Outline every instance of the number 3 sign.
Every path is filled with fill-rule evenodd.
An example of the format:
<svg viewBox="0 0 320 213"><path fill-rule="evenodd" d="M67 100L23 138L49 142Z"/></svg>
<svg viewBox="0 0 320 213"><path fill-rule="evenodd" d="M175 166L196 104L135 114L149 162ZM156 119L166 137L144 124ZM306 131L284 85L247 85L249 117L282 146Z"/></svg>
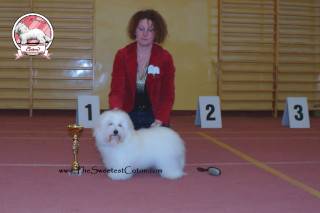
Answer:
<svg viewBox="0 0 320 213"><path fill-rule="evenodd" d="M99 98L98 96L82 95L80 96L78 96L77 115L77 123L85 128L92 128L94 124L94 123L99 116L100 114L100 107Z"/></svg>
<svg viewBox="0 0 320 213"><path fill-rule="evenodd" d="M310 124L308 106L306 97L289 97L286 99L286 103L282 119L282 125L284 126L288 126L291 128L310 128Z"/></svg>
<svg viewBox="0 0 320 213"><path fill-rule="evenodd" d="M198 104L196 114L195 125L200 126L202 127L200 128L222 128L221 115L220 104L220 100L218 96L200 96L198 102Z"/></svg>

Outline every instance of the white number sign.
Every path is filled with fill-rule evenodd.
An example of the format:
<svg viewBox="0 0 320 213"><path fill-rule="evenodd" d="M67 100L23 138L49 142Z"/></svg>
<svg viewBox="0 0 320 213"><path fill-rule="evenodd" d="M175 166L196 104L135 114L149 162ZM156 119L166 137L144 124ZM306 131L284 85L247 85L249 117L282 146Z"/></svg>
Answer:
<svg viewBox="0 0 320 213"><path fill-rule="evenodd" d="M100 114L100 105L99 98L98 96L82 95L80 96L78 96L77 115L77 123L85 128L92 128L94 124L94 123L99 116Z"/></svg>
<svg viewBox="0 0 320 213"><path fill-rule="evenodd" d="M307 98L305 97L287 97L284 111L282 119L282 125L284 126L288 126L291 128L310 128L310 124L308 107Z"/></svg>
<svg viewBox="0 0 320 213"><path fill-rule="evenodd" d="M201 128L222 128L221 114L220 103L220 98L217 96L200 96L198 100L197 107L195 123L195 125L201 126Z"/></svg>

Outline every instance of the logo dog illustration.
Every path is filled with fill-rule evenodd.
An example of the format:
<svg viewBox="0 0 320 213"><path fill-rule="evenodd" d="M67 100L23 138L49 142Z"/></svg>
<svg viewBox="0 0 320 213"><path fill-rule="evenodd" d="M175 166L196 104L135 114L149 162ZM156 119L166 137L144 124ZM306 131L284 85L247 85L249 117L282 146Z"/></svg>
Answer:
<svg viewBox="0 0 320 213"><path fill-rule="evenodd" d="M47 18L39 14L35 13L29 13L24 15L17 19L12 29L12 38L14 44L19 51L15 54L16 60L21 58L25 56L35 56L39 55L45 58L50 59L50 55L48 49L51 45L53 41L54 35L53 28L51 24Z"/></svg>
<svg viewBox="0 0 320 213"><path fill-rule="evenodd" d="M22 44L27 44L28 42L28 40L39 40L37 41L41 44L49 43L51 40L42 30L38 29L29 29L25 24L21 23L18 23L15 29L15 34L16 32L19 36L21 45Z"/></svg>

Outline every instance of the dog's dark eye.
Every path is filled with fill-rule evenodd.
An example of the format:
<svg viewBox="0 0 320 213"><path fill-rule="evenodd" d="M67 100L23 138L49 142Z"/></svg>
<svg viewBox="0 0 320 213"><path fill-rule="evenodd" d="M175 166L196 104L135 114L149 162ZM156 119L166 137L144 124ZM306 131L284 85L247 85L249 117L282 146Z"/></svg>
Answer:
<svg viewBox="0 0 320 213"><path fill-rule="evenodd" d="M119 127L122 127L122 124L118 124Z"/></svg>
<svg viewBox="0 0 320 213"><path fill-rule="evenodd" d="M113 124L111 123L106 124L109 126L110 126Z"/></svg>

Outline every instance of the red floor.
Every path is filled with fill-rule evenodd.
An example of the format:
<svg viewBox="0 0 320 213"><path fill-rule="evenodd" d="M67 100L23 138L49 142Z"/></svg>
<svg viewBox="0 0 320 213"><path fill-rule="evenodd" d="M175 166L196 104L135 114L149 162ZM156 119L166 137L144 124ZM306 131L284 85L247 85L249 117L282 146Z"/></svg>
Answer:
<svg viewBox="0 0 320 213"><path fill-rule="evenodd" d="M139 175L128 181L115 182L107 179L103 173L93 174L85 173L80 177L72 177L60 172L61 169L69 169L72 157L71 150L71 140L66 131L66 125L74 121L73 114L60 112L52 115L46 113L36 114L30 119L26 114L1 111L0 115L2 124L0 130L0 213L30 212L35 213L112 212L191 212L244 213L299 213L303 212L312 213L320 212L320 118L311 118L311 129L290 129L281 126L281 120L268 117L223 117L223 129L201 129L193 125L194 116L173 116L172 126L182 135L186 143L187 155L186 177L176 181L165 180L155 175ZM80 152L80 163L87 170L96 171L92 168L103 168L90 131L86 129L81 139ZM205 173L198 173L196 166L211 166L216 166L222 169L222 175L218 177L210 176Z"/></svg>

